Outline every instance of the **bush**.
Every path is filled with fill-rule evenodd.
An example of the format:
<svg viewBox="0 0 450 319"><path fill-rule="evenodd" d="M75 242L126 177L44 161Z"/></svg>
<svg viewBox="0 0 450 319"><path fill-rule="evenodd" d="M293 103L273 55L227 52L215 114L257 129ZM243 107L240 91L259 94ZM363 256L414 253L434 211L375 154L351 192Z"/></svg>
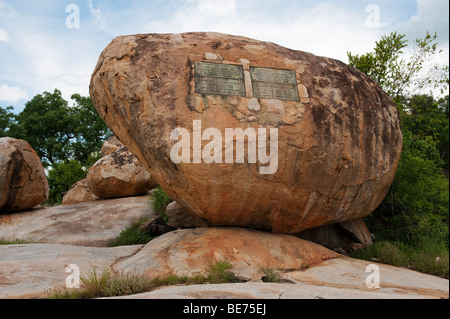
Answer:
<svg viewBox="0 0 450 319"><path fill-rule="evenodd" d="M150 198L153 202L154 207L155 209L165 221L166 222L167 222L167 218L165 215L165 209L168 204L172 201L168 195L161 186L159 186L154 189L152 194Z"/></svg>
<svg viewBox="0 0 450 319"><path fill-rule="evenodd" d="M433 241L440 244L448 249L449 221L449 181L442 172L442 166L436 146L436 142L426 137L422 138L413 135L408 130L404 128L404 145L402 154L393 183L387 196L374 213L365 219L369 229L383 239L407 243L412 246L417 246L424 241Z"/></svg>
<svg viewBox="0 0 450 319"><path fill-rule="evenodd" d="M372 260L375 258L379 262L401 267L406 267L421 272L443 277L449 279L449 254L448 249L443 248L441 244L437 244L431 241L423 241L420 245L415 247L399 242L378 241L362 250L359 250L350 254L354 258L358 258L368 260Z"/></svg>

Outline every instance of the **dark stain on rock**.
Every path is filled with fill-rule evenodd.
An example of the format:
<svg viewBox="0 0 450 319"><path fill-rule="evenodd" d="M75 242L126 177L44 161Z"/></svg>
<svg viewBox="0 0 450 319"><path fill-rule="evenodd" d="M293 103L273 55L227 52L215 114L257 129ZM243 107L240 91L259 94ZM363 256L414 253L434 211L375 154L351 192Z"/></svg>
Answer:
<svg viewBox="0 0 450 319"><path fill-rule="evenodd" d="M9 190L6 203L2 209L0 209L0 213L2 212L6 212L14 205L18 191L21 189L22 179L21 172L24 162L23 154L18 150L16 150L10 154L10 160L8 164L7 172L10 172L9 183Z"/></svg>
<svg viewBox="0 0 450 319"><path fill-rule="evenodd" d="M136 158L135 157L126 147L123 147L111 154L111 156L112 164L118 168L122 167L125 165L129 164L129 165L133 164Z"/></svg>
<svg viewBox="0 0 450 319"><path fill-rule="evenodd" d="M211 47L215 50L216 50L221 46L221 42L217 41L212 41L211 43Z"/></svg>

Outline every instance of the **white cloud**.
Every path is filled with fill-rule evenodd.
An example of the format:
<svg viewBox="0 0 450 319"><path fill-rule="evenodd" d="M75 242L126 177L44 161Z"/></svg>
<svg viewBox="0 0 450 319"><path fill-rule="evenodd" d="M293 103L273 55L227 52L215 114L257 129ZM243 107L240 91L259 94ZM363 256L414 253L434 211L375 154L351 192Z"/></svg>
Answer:
<svg viewBox="0 0 450 319"><path fill-rule="evenodd" d="M9 40L9 36L7 32L1 28L0 29L0 42L8 42Z"/></svg>
<svg viewBox="0 0 450 319"><path fill-rule="evenodd" d="M420 38L425 37L427 30L432 34L437 33L439 42L448 46L449 38L449 17L448 13L449 9L449 4L448 0L417 0L417 13L410 18L408 22L401 23L395 28L400 32L406 34L409 40L414 40L419 37Z"/></svg>
<svg viewBox="0 0 450 319"><path fill-rule="evenodd" d="M367 14L364 7L359 11L340 6L332 2L313 3L306 8L294 7L290 12L288 7L284 14L261 11L262 7L255 7L253 11L248 9L253 6L241 6L241 1L237 6L235 3L221 0L217 1L190 0L176 10L169 19L150 21L138 31L143 32L176 33L198 31L211 31L254 38L259 40L272 42L292 49L306 51L319 55L338 59L347 63L347 51L358 54L368 52L373 48L375 41L380 38L386 25L382 23L379 28L368 28L365 24ZM228 13L222 15L223 11Z"/></svg>
<svg viewBox="0 0 450 319"><path fill-rule="evenodd" d="M21 89L18 87L8 87L10 86L4 84L0 86L0 99L1 101L5 101L11 103L15 103L22 100L26 100L29 98L27 93L25 90Z"/></svg>
<svg viewBox="0 0 450 319"><path fill-rule="evenodd" d="M94 9L92 2L92 0L89 0L88 2L91 16L94 16L95 20L96 20L98 25L101 30L106 31L107 27L106 20L101 10L99 9Z"/></svg>
<svg viewBox="0 0 450 319"><path fill-rule="evenodd" d="M217 15L233 14L235 12L236 8L236 1L234 0L228 0L226 1L222 0L198 0L198 10L203 11Z"/></svg>

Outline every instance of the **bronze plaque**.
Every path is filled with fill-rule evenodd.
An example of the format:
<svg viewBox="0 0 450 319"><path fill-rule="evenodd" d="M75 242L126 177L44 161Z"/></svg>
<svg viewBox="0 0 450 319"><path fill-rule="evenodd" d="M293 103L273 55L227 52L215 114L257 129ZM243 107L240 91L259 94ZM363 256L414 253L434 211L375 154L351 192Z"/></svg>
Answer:
<svg viewBox="0 0 450 319"><path fill-rule="evenodd" d="M259 98L267 98L287 100L295 101L299 101L299 98L297 84L295 71L291 70L277 69L257 67L251 67L250 71L252 79L253 93L254 97Z"/></svg>
<svg viewBox="0 0 450 319"><path fill-rule="evenodd" d="M195 68L195 92L200 93L220 95L236 95L245 97L245 88L243 70L243 66L217 63L203 62L196 62L194 66Z"/></svg>

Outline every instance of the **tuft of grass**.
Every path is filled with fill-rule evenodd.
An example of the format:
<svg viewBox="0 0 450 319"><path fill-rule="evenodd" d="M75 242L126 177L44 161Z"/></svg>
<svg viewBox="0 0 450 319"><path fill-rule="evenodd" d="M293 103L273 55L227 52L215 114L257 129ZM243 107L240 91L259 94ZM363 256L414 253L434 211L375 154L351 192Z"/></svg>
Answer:
<svg viewBox="0 0 450 319"><path fill-rule="evenodd" d="M271 267L261 267L260 270L266 275L262 277L262 281L264 282L268 282L279 283L283 281L283 280L280 273L273 268Z"/></svg>
<svg viewBox="0 0 450 319"><path fill-rule="evenodd" d="M183 284L187 285L192 284L205 284L207 281L206 277L201 275L196 275L191 277L187 276L178 276L173 274L165 277L153 279L151 284L155 287L165 286L172 285L178 285Z"/></svg>
<svg viewBox="0 0 450 319"><path fill-rule="evenodd" d="M233 267L231 263L225 260L219 260L209 265L207 272L207 281L210 283L229 283L236 282L238 281L233 272L229 271Z"/></svg>
<svg viewBox="0 0 450 319"><path fill-rule="evenodd" d="M119 275L115 275L109 267L100 274L94 269L86 276L81 277L80 279L84 287L77 289L65 290L61 292L55 292L47 298L51 299L90 299L94 298L130 295L148 291L152 289L152 283L146 278L142 276L133 274Z"/></svg>
<svg viewBox="0 0 450 319"><path fill-rule="evenodd" d="M119 235L115 240L108 244L109 247L128 245L145 244L155 238L154 236L151 236L138 228L145 222L149 219L143 218L137 221L132 223L131 226L122 231Z"/></svg>
<svg viewBox="0 0 450 319"><path fill-rule="evenodd" d="M29 244L30 242L16 238L12 240L8 240L3 238L0 238L0 245L7 245L24 244Z"/></svg>
<svg viewBox="0 0 450 319"><path fill-rule="evenodd" d="M364 249L353 252L349 255L352 257L367 260L375 260L379 262L401 267L406 267L421 272L442 277L449 279L449 254L448 250L444 249L440 245L436 245L430 242L425 242L417 247L413 247L400 242L379 241L374 243Z"/></svg>

